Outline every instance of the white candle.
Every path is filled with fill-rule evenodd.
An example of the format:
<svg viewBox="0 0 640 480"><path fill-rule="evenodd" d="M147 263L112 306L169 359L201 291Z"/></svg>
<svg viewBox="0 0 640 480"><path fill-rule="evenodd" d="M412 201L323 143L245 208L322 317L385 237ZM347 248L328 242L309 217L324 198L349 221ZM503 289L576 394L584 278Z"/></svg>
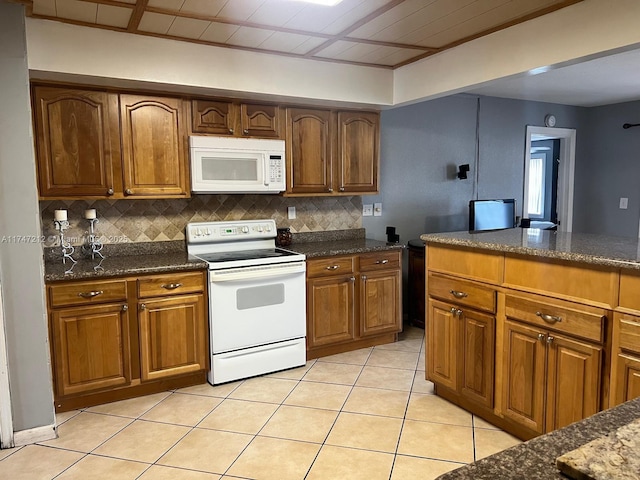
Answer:
<svg viewBox="0 0 640 480"><path fill-rule="evenodd" d="M96 219L96 209L86 209L84 213L84 218L87 219Z"/></svg>
<svg viewBox="0 0 640 480"><path fill-rule="evenodd" d="M57 221L66 221L67 219L67 210L55 210L54 215L54 219Z"/></svg>

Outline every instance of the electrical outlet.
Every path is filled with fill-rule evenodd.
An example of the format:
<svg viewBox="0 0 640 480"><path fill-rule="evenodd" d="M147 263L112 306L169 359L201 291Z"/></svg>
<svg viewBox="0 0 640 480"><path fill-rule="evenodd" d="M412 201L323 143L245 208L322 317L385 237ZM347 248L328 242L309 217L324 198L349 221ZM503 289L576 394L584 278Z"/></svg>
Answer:
<svg viewBox="0 0 640 480"><path fill-rule="evenodd" d="M382 203L374 203L374 207L373 214L375 216L382 216Z"/></svg>
<svg viewBox="0 0 640 480"><path fill-rule="evenodd" d="M373 214L373 204L363 204L363 208L362 213L363 216L372 216Z"/></svg>
<svg viewBox="0 0 640 480"><path fill-rule="evenodd" d="M621 209L627 209L628 207L628 198L624 197L622 197L620 198L619 207Z"/></svg>
<svg viewBox="0 0 640 480"><path fill-rule="evenodd" d="M288 210L288 218L289 220L296 219L296 207L294 206L289 206L287 210Z"/></svg>

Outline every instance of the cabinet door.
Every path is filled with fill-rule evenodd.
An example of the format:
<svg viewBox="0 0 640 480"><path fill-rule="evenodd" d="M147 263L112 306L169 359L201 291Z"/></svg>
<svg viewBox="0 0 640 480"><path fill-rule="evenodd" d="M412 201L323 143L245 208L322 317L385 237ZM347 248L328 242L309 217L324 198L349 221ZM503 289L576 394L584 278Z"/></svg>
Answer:
<svg viewBox="0 0 640 480"><path fill-rule="evenodd" d="M57 395L62 396L129 384L131 380L130 357L129 321L126 304L108 304L99 306L75 307L51 311L51 319L53 335L54 372Z"/></svg>
<svg viewBox="0 0 640 480"><path fill-rule="evenodd" d="M189 193L188 187L186 135L182 100L174 98L148 97L129 95L120 95L121 109L124 186L124 196L147 197L151 196L170 197L186 197Z"/></svg>
<svg viewBox="0 0 640 480"><path fill-rule="evenodd" d="M379 138L379 117L378 113L356 112L338 112L338 152L336 173L337 177L336 182L340 192L349 193L378 193Z"/></svg>
<svg viewBox="0 0 640 480"><path fill-rule="evenodd" d="M206 369L207 353L206 340L204 296L200 294L179 296L163 299L150 300L139 304L141 368L141 381L151 380L198 371Z"/></svg>
<svg viewBox="0 0 640 480"><path fill-rule="evenodd" d="M640 356L636 356L624 353L619 353L616 360L617 366L617 379L612 394L614 397L614 405L622 403L635 398L640 397Z"/></svg>
<svg viewBox="0 0 640 480"><path fill-rule="evenodd" d="M458 386L457 373L457 352L460 320L456 314L456 309L450 305L430 298L428 304L427 329L426 337L427 361L427 377L430 381L440 384L453 390L457 390Z"/></svg>
<svg viewBox="0 0 640 480"><path fill-rule="evenodd" d="M36 150L38 173L39 192L41 198L103 196L109 196L114 194L113 175L113 165L120 162L117 96L101 92L36 86L33 90L35 117Z"/></svg>
<svg viewBox="0 0 640 480"><path fill-rule="evenodd" d="M355 322L355 277L349 275L323 278L308 278L307 283L307 338L308 348L347 341L355 338L354 326Z"/></svg>
<svg viewBox="0 0 640 480"><path fill-rule="evenodd" d="M360 276L360 336L365 336L400 332L402 327L401 320L401 274L399 270L369 272Z"/></svg>
<svg viewBox="0 0 640 480"><path fill-rule="evenodd" d="M555 334L547 334L548 356L546 432L558 429L585 418L598 412L600 403L601 365L602 348Z"/></svg>
<svg viewBox="0 0 640 480"><path fill-rule="evenodd" d="M470 310L465 308L461 314L462 342L462 356L461 393L468 398L489 408L493 408L494 376L495 341L495 317Z"/></svg>
<svg viewBox="0 0 640 480"><path fill-rule="evenodd" d="M220 135L234 135L236 132L236 127L237 105L230 101L218 100L192 100L192 132L197 133Z"/></svg>
<svg viewBox="0 0 640 480"><path fill-rule="evenodd" d="M331 112L327 110L301 109L289 108L287 112L286 153L287 171L287 193L298 194L321 193L329 193L333 192L332 177L332 142L333 128L331 124Z"/></svg>
<svg viewBox="0 0 640 480"><path fill-rule="evenodd" d="M504 325L504 348L503 391L503 412L505 416L540 434L544 431L546 345L544 341L546 336L539 331L514 322L506 321Z"/></svg>
<svg viewBox="0 0 640 480"><path fill-rule="evenodd" d="M280 128L279 107L276 105L250 104L241 104L240 109L240 119L242 135L247 136L275 138L280 138Z"/></svg>

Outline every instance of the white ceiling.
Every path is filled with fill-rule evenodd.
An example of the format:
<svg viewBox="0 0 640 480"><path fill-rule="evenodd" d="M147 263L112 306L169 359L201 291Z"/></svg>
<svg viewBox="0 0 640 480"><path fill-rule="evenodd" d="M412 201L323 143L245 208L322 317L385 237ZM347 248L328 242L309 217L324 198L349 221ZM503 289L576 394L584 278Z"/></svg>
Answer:
<svg viewBox="0 0 640 480"><path fill-rule="evenodd" d="M591 107L640 100L640 49L620 53L550 70L543 73L524 75L496 80L477 88L469 89L467 93L508 98L537 101L576 106Z"/></svg>

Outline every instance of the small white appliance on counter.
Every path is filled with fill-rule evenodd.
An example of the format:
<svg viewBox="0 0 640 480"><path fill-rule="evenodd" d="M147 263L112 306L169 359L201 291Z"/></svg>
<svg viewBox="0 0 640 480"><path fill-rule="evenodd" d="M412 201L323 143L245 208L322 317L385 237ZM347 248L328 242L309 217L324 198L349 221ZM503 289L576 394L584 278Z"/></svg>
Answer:
<svg viewBox="0 0 640 480"><path fill-rule="evenodd" d="M306 365L306 310L305 255L275 247L276 225L274 220L233 221L189 223L186 228L188 254L209 263L209 312L211 368L207 380L213 385L276 371Z"/></svg>
<svg viewBox="0 0 640 480"><path fill-rule="evenodd" d="M275 139L263 139L205 136L189 136L192 183L192 192L197 193L278 193L284 191L286 187L285 174L285 141Z"/></svg>

